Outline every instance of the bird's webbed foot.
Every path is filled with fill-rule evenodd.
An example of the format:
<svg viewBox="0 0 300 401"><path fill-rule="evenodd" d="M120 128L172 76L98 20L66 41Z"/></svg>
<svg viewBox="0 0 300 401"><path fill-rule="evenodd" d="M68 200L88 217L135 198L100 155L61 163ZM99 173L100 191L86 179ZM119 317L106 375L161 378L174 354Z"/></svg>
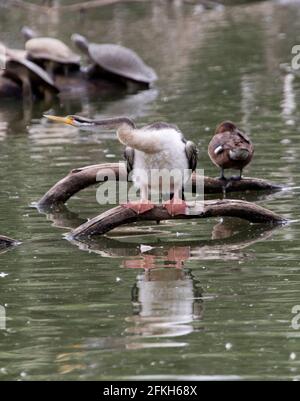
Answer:
<svg viewBox="0 0 300 401"><path fill-rule="evenodd" d="M180 215L185 215L186 213L187 205L185 201L181 199L174 199L174 198L170 200L165 202L164 202L163 206L166 208L169 214L169 215L173 216Z"/></svg>
<svg viewBox="0 0 300 401"><path fill-rule="evenodd" d="M146 212L154 208L155 206L151 201L147 200L141 200L137 201L132 201L121 205L124 207L132 210L138 214L141 214Z"/></svg>

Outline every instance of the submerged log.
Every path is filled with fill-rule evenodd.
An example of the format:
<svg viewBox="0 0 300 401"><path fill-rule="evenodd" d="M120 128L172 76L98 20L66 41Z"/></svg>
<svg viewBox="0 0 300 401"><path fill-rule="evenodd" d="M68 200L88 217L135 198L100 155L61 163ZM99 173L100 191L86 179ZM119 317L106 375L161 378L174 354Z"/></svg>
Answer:
<svg viewBox="0 0 300 401"><path fill-rule="evenodd" d="M106 171L112 171L115 175L116 180L127 180L127 173L125 163L106 163L104 164L93 165L72 170L69 174L54 185L40 200L36 206L40 209L48 209L64 203L71 197L78 192L89 186L102 182ZM278 191L284 187L266 180L255 178L244 178L241 180L228 180L226 181L210 177L204 177L204 194L216 194L224 192L224 188L227 193L245 191ZM203 179L195 174L192 177L193 190L195 190L197 179Z"/></svg>
<svg viewBox="0 0 300 401"><path fill-rule="evenodd" d="M167 210L162 205L156 205L153 209L142 214L138 214L132 210L122 206L118 206L105 212L81 225L69 234L69 239L77 239L83 237L89 237L104 234L113 229L121 225L141 221L147 221L151 220L156 221L175 219L187 219L217 217L225 216L236 217L247 220L253 223L266 223L274 225L285 224L287 220L271 211L253 203L240 200L213 200L205 201L203 206L199 202L193 203L188 201L188 209L185 215L170 216Z"/></svg>
<svg viewBox="0 0 300 401"><path fill-rule="evenodd" d="M0 235L0 249L6 248L12 246L18 245L20 242L14 239L4 236Z"/></svg>

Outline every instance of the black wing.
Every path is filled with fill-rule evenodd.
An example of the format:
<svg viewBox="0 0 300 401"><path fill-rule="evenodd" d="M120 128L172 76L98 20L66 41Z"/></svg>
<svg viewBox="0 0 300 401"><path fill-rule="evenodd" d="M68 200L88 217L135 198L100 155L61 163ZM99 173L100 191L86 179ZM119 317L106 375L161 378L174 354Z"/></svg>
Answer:
<svg viewBox="0 0 300 401"><path fill-rule="evenodd" d="M185 144L185 150L188 161L188 165L190 170L195 171L197 166L198 156L198 151L196 145L191 141L187 141Z"/></svg>
<svg viewBox="0 0 300 401"><path fill-rule="evenodd" d="M130 147L127 146L124 151L124 157L127 163L127 174L128 174L133 170L134 162L134 149Z"/></svg>

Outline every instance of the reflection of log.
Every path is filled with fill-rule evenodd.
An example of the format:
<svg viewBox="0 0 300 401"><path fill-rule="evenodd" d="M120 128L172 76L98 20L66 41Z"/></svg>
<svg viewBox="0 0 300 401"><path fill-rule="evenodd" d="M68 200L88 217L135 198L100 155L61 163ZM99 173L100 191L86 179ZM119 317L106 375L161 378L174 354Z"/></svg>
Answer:
<svg viewBox="0 0 300 401"><path fill-rule="evenodd" d="M89 166L72 170L69 174L54 185L42 198L38 203L39 208L44 209L64 203L71 197L82 189L100 182L99 175L104 176L106 171L113 171L117 180L127 180L127 173L124 163L107 163L97 165ZM204 177L204 190L205 194L222 193L225 184L226 192L249 191L274 191L282 189L281 186L265 180L254 178L246 178L240 181L232 180L225 182L216 178ZM192 181L195 190L197 176L193 174Z"/></svg>
<svg viewBox="0 0 300 401"><path fill-rule="evenodd" d="M66 205L63 204L59 206L59 207L48 210L45 212L47 219L53 222L53 226L55 227L62 228L70 230L70 229L74 229L85 222L87 220L83 218L82 218L76 213L73 212L68 209Z"/></svg>
<svg viewBox="0 0 300 401"><path fill-rule="evenodd" d="M284 218L260 206L249 202L238 200L213 200L209 201L205 201L203 209L198 204L195 208L190 202L189 207L188 214L171 217L164 207L160 206L156 206L151 210L139 215L136 214L133 210L119 206L109 210L83 224L71 232L70 238L77 238L104 234L118 226L139 221L147 221L151 220L158 221L162 220L179 219L202 218L224 216L228 216L242 218L254 223L282 224L286 222Z"/></svg>
<svg viewBox="0 0 300 401"><path fill-rule="evenodd" d="M146 232L143 226L127 227L123 230L119 229L116 236L68 238L70 242L76 246L81 250L99 254L103 257L139 257L145 254L149 254L157 256L162 256L162 252L166 249L187 247L191 247L191 259L217 259L221 257L225 260L240 260L249 255L237 251L239 251L258 242L269 238L279 226L260 224L253 225L249 231L249 223L240 221L233 218L224 218L213 227L212 232L211 239L205 239L194 236L180 239L173 237L167 226L155 225L151 230ZM74 229L84 222L77 214L68 210L64 204L60 209L56 210L47 214L47 219L51 220L54 226L70 230ZM149 247L142 250L141 245L141 236L146 237L146 242Z"/></svg>
<svg viewBox="0 0 300 401"><path fill-rule="evenodd" d="M241 260L252 256L241 251L260 241L268 239L279 227L262 224L256 224L249 229L249 223L241 224L241 221L230 219L231 222L237 230L234 235L224 239L211 239L205 240L197 238L183 240L181 239L179 243L177 238L173 238L167 235L168 231L161 230L155 237L160 239L153 242L153 238L149 238L145 239L146 248L142 249L140 242L140 238L136 237L138 242L132 241L132 237L128 237L125 232L121 239L119 238L105 236L99 237L69 238L70 242L75 245L82 251L94 252L104 257L117 257L128 258L123 261L130 260L139 260L146 255L151 255L158 258L158 265L155 267L161 267L161 260L164 260L164 252L178 251L182 256L182 250L188 248L190 249L188 260L209 260L222 258L224 260ZM226 218L224 223L217 223L218 226L226 224ZM149 237L155 236L155 232Z"/></svg>
<svg viewBox="0 0 300 401"><path fill-rule="evenodd" d="M11 238L5 236L1 236L0 234L0 249L1 249L11 246L17 245L19 242Z"/></svg>

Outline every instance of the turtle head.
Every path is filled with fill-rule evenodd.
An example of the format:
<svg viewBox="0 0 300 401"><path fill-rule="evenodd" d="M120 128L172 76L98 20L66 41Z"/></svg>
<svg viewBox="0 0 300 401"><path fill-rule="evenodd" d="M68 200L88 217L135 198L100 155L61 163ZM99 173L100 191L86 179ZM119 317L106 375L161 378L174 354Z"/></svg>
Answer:
<svg viewBox="0 0 300 401"><path fill-rule="evenodd" d="M29 27L28 26L24 26L21 30L21 33L25 40L26 41L27 41L38 36L36 32Z"/></svg>
<svg viewBox="0 0 300 401"><path fill-rule="evenodd" d="M89 53L89 49L88 51L89 45L88 40L83 36L79 34L75 33L73 35L72 33L71 39L75 44L78 48L86 54L88 55Z"/></svg>

